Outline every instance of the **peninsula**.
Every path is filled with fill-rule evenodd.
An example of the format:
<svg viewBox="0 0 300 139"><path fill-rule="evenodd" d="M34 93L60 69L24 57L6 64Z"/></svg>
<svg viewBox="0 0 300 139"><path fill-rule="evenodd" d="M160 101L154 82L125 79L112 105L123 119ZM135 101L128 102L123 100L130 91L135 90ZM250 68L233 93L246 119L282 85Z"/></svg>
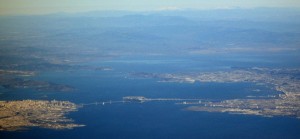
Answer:
<svg viewBox="0 0 300 139"><path fill-rule="evenodd" d="M235 67L227 70L228 71L216 71L212 72L192 73L164 74L146 73L137 73L133 74L133 76L145 78L158 78L160 82L194 83L197 82L203 83L204 82L232 83L243 82L248 82L267 85L271 85L270 89L274 89L280 92L277 96L270 96L267 98L257 98L253 97L245 99L216 100L189 101L186 101L176 104L189 105L185 110L196 111L219 112L237 113L240 114L245 114L258 115L270 117L275 116L288 116L300 118L300 69L274 69L254 67L250 68L239 68Z"/></svg>
<svg viewBox="0 0 300 139"><path fill-rule="evenodd" d="M23 130L29 127L39 127L53 129L71 129L77 127L81 127L85 125L82 125L73 123L73 120L65 117L66 114L70 112L77 111L78 106L68 101L58 101L52 100L54 101L34 100L23 100L21 101L0 101L0 131L10 131Z"/></svg>

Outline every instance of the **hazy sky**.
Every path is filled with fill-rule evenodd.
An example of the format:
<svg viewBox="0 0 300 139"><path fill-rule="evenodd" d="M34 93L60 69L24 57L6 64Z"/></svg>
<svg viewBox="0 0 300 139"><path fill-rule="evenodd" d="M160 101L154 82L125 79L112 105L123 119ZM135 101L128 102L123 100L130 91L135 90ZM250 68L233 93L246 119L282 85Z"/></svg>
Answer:
<svg viewBox="0 0 300 139"><path fill-rule="evenodd" d="M189 8L194 9L206 9L227 8L238 7L242 8L265 7L300 7L300 0L0 0L0 15L13 14L42 14L60 12L81 12L85 11L106 10L138 10L145 11L154 10L177 9L185 9Z"/></svg>

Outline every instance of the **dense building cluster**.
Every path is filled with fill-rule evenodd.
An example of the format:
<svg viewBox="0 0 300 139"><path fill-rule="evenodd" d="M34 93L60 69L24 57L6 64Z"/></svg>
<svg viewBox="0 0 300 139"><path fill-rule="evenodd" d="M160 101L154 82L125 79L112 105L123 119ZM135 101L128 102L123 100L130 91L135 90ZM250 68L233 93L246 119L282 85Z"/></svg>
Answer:
<svg viewBox="0 0 300 139"><path fill-rule="evenodd" d="M58 101L52 100L54 101L31 100L25 100L21 101L0 101L0 130L12 131L24 129L27 127L32 127L36 126L45 128L58 129L71 129L71 128L83 126L84 125L74 124L72 119L67 119L64 115L70 112L77 110L78 106L68 101Z"/></svg>
<svg viewBox="0 0 300 139"><path fill-rule="evenodd" d="M224 83L233 82L247 82L269 84L273 86L276 90L282 92L277 97L271 96L265 99L258 99L254 98L248 99L237 99L218 101L211 101L191 102L184 102L179 104L187 104L194 105L187 108L187 110L198 111L221 112L237 113L246 114L251 114L267 116L290 116L300 118L300 80L298 76L300 72L300 69L277 69L259 68L255 67L253 68L234 68L230 70L226 71L208 72L203 73L175 74L135 74L138 75L143 75L139 77L148 77L159 78L163 82L177 82L181 83L183 82L187 83L202 82L220 82Z"/></svg>

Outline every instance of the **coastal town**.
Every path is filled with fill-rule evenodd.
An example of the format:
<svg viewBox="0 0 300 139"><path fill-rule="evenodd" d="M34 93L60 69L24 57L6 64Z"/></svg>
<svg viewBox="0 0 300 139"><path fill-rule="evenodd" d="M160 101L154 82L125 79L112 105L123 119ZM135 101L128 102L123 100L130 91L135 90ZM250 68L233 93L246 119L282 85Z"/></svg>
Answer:
<svg viewBox="0 0 300 139"><path fill-rule="evenodd" d="M28 127L39 127L53 129L71 129L77 127L81 127L85 125L77 124L73 123L73 120L64 116L71 112L77 111L78 107L77 105L68 101L58 101L54 100L50 101L40 100L23 100L21 101L0 101L0 131L9 131L24 130Z"/></svg>
<svg viewBox="0 0 300 139"><path fill-rule="evenodd" d="M144 73L136 73L132 75L136 77L149 78L157 78L161 82L193 83L198 82L210 82L227 83L248 82L269 85L273 86L269 89L273 89L281 93L276 96L270 95L266 98L260 98L252 97L245 99L236 99L216 101L209 100L195 101L185 101L175 104L189 105L185 110L196 111L219 112L223 112L243 114L260 115L268 117L277 116L288 116L300 118L300 79L296 76L300 74L300 69L273 69L253 67L254 68L233 68L229 70L225 71L207 72L198 73L194 73L166 74Z"/></svg>

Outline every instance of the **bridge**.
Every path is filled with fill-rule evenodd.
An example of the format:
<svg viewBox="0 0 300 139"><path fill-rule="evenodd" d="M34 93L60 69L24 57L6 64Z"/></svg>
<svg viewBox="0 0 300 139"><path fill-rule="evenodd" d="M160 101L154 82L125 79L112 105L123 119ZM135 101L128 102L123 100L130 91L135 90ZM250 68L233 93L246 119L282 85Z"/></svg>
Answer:
<svg viewBox="0 0 300 139"><path fill-rule="evenodd" d="M198 103L202 103L200 102L204 99L190 99L174 98L147 98L143 96L127 96L122 98L124 99L120 101L111 101L113 100L108 101L98 102L90 103L80 104L80 106L95 105L103 105L107 104L122 103L142 103L152 101L184 101L183 104L186 104L185 100L186 101L198 101Z"/></svg>
<svg viewBox="0 0 300 139"><path fill-rule="evenodd" d="M139 102L154 101L200 101L203 99L190 99L174 98L148 98L141 96L125 96L127 97L123 97L123 101L128 102Z"/></svg>

